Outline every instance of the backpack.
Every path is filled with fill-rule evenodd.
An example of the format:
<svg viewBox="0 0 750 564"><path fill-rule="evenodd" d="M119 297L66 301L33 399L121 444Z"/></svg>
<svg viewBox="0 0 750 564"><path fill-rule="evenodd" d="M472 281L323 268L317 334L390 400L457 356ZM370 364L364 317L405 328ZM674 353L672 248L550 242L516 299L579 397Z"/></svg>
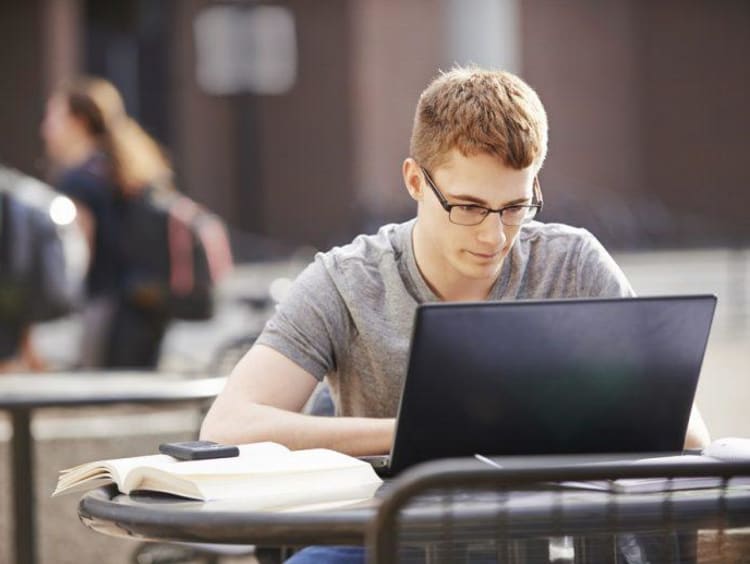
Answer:
<svg viewBox="0 0 750 564"><path fill-rule="evenodd" d="M122 201L120 237L124 269L124 296L133 306L159 311L169 318L192 320L210 319L214 313L214 288L231 271L233 263L229 240L225 226L221 219L186 196L172 190L150 187Z"/></svg>
<svg viewBox="0 0 750 564"><path fill-rule="evenodd" d="M70 313L82 305L86 265L86 244L82 233L74 221L74 205L68 198L55 192L48 186L37 180L0 166L0 321L26 324L54 319Z"/></svg>

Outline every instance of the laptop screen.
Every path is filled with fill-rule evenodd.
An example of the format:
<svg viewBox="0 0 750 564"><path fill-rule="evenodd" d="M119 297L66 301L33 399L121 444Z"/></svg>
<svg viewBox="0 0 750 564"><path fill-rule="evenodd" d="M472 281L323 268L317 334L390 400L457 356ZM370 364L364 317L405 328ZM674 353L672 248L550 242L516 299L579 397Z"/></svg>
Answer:
<svg viewBox="0 0 750 564"><path fill-rule="evenodd" d="M417 308L408 369L403 388L391 458L391 473L423 461L454 456L613 453L681 451L716 303L715 295L606 299L423 304Z"/></svg>

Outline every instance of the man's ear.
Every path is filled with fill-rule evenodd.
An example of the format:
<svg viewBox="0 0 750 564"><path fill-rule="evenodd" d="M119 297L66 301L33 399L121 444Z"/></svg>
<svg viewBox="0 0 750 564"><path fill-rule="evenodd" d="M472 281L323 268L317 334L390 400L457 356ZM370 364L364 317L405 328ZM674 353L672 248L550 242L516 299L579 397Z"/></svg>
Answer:
<svg viewBox="0 0 750 564"><path fill-rule="evenodd" d="M424 178L420 167L416 161L410 157L405 159L402 166L402 174L406 188L412 198L417 201L421 201L423 194Z"/></svg>

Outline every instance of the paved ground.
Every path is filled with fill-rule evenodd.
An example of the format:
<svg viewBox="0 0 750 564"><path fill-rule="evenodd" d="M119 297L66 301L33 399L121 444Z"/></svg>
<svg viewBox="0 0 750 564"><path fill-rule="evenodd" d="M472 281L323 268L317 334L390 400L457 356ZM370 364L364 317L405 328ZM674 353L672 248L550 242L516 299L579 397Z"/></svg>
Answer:
<svg viewBox="0 0 750 564"><path fill-rule="evenodd" d="M37 483L40 553L42 564L117 564L130 562L137 542L112 538L90 531L77 520L77 495L49 498L59 469L94 459L136 455L154 451L159 442L191 438L197 429L197 416L186 411L156 412L142 408L119 407L115 409L46 410L39 415L33 430L38 440L36 454L38 464ZM617 259L640 294L710 292L719 295L719 310L706 357L698 393L698 401L713 436L750 436L750 418L747 407L750 403L750 275L749 252L714 251L686 253L653 253L646 255L619 255ZM262 324L261 319L267 313L248 303L247 298L258 297L271 281L293 276L296 267L279 265L243 272L227 289L220 319L208 324L184 324L174 328L165 345L164 366L199 373L212 361L215 350L224 342L256 331ZM0 497L0 564L12 564L10 549L12 530L8 492L9 427L5 419L0 418ZM39 338L40 342L55 349L53 356L62 362L70 352L76 329L74 323L65 322L47 328ZM225 562L253 562L248 557Z"/></svg>

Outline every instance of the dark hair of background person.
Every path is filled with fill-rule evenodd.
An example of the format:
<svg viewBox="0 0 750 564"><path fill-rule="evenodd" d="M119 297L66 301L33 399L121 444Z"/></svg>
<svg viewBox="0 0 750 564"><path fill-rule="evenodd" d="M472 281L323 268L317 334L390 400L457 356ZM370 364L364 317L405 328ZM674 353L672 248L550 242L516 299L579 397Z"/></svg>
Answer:
<svg viewBox="0 0 750 564"><path fill-rule="evenodd" d="M99 147L109 158L113 181L125 196L135 195L147 186L162 187L171 183L172 171L170 164L159 145L143 129L138 123L127 115L122 97L115 87L108 80L92 77L83 77L65 84L58 92L67 100L69 113L80 120Z"/></svg>

